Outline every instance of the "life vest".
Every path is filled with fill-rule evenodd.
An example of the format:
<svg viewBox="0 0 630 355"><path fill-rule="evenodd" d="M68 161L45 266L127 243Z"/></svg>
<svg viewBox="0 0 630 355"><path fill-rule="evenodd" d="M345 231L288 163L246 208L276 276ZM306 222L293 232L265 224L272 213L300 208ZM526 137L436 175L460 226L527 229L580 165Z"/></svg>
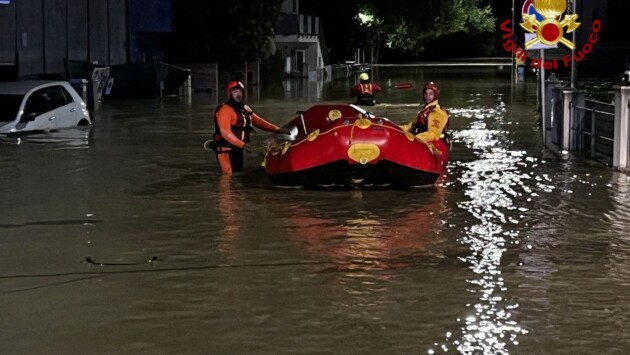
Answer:
<svg viewBox="0 0 630 355"><path fill-rule="evenodd" d="M231 144L221 136L217 120L217 114L222 107L226 105L233 109L237 116L236 122L230 126L230 129L235 136L246 143L248 143L251 139L251 134L254 130L252 126L252 120L251 116L253 112L247 105L242 105L234 104L230 101L220 104L215 111L214 117L215 129L213 136L213 147L218 147L218 146L235 148L235 146Z"/></svg>
<svg viewBox="0 0 630 355"><path fill-rule="evenodd" d="M446 113L448 118L448 112L446 108L442 107L437 103L433 105L426 105L418 114L416 118L416 122L412 125L411 132L414 135L424 132L428 131L428 118L431 112L437 108L442 109ZM442 132L442 137L449 137L447 131L450 120L447 120L446 124Z"/></svg>
<svg viewBox="0 0 630 355"><path fill-rule="evenodd" d="M356 104L367 106L373 106L376 102L374 98L373 91L373 87L372 83L361 83L356 86L355 89L357 93L357 97Z"/></svg>
<svg viewBox="0 0 630 355"><path fill-rule="evenodd" d="M360 85L359 83L360 90L358 93L358 98L360 99L373 98L373 88L372 83L361 83Z"/></svg>

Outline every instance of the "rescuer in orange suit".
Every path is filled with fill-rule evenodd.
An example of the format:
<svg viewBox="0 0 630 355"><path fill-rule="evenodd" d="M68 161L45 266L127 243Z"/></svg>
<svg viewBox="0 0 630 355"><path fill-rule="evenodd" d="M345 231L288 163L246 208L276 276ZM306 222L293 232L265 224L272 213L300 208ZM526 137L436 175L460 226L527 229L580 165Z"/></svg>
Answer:
<svg viewBox="0 0 630 355"><path fill-rule="evenodd" d="M217 107L214 117L215 129L210 146L215 152L219 164L223 174L230 175L234 172L238 172L242 170L243 166L243 151L249 151L247 146L250 141L252 131L254 131L253 126L269 132L290 134L287 130L279 127L267 121L254 113L250 107L243 102L244 86L240 81L232 81L227 84L226 91L228 100Z"/></svg>
<svg viewBox="0 0 630 355"><path fill-rule="evenodd" d="M446 131L448 123L448 114L446 110L438 104L438 100L440 93L434 82L425 83L423 90L423 98L425 102L424 106L419 112L415 120L406 125L402 126L403 130L414 135L420 140L425 143L435 142L443 138L448 138Z"/></svg>
<svg viewBox="0 0 630 355"><path fill-rule="evenodd" d="M360 83L352 87L350 92L351 97L357 97L356 104L363 105L373 105L376 103L374 94L381 91L381 87L377 84L370 82L369 74L365 73L361 73L359 76Z"/></svg>

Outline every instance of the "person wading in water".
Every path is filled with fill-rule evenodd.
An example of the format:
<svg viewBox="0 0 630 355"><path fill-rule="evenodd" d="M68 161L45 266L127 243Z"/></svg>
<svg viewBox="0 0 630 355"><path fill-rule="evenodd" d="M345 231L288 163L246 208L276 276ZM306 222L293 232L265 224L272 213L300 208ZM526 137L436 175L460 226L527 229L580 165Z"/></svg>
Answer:
<svg viewBox="0 0 630 355"><path fill-rule="evenodd" d="M251 108L243 102L244 86L240 81L232 81L227 84L226 91L228 100L217 106L214 117L215 131L209 145L211 149L215 152L217 160L223 174L228 175L242 170L244 161L244 151L249 151L248 144L255 127L269 132L289 134L288 130L279 127L267 121L253 112Z"/></svg>

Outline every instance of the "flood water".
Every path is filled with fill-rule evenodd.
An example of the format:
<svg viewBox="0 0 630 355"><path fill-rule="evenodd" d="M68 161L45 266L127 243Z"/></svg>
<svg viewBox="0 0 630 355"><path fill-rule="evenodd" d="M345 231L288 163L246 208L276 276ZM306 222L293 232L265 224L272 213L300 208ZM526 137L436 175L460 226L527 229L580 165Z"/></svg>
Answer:
<svg viewBox="0 0 630 355"><path fill-rule="evenodd" d="M212 131L211 118L216 104L204 93L191 98L106 103L95 115L92 127L47 134L0 139L0 296L0 354L401 354L625 354L630 348L630 177L605 166L543 148L535 120L536 92L534 81L511 86L509 72L491 68L450 68L382 67L371 76L384 87L372 112L403 124L416 117L422 83L432 79L441 87L443 105L449 107L454 142L447 174L437 186L406 191L372 190L317 191L275 188L268 180L255 153L247 155L245 171L228 179L220 177L215 157L201 147ZM248 102L258 114L279 125L317 102L348 102L350 80L330 82L295 81L248 90ZM395 84L410 81L415 88L400 91ZM254 140L262 142L268 135L259 131Z"/></svg>

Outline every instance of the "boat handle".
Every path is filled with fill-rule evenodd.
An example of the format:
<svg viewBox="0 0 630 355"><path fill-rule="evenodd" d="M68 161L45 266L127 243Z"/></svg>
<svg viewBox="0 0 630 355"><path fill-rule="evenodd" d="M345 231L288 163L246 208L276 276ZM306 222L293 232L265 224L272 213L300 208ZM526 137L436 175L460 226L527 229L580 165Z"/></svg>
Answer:
<svg viewBox="0 0 630 355"><path fill-rule="evenodd" d="M53 116L49 118L49 121L52 121L56 119L56 118L57 117Z"/></svg>
<svg viewBox="0 0 630 355"><path fill-rule="evenodd" d="M300 113L300 116L302 124L304 130L304 134L306 135L308 134L305 123L304 117L302 113Z"/></svg>

